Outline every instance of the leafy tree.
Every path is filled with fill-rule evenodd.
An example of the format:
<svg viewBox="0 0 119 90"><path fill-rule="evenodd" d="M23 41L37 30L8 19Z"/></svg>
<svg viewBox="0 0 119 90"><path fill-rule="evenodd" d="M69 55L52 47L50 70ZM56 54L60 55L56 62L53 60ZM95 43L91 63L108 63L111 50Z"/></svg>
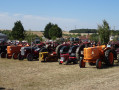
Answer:
<svg viewBox="0 0 119 90"><path fill-rule="evenodd" d="M97 34L94 34L90 35L90 40L93 41L98 42L99 40L99 35Z"/></svg>
<svg viewBox="0 0 119 90"><path fill-rule="evenodd" d="M59 28L57 24L53 25L49 30L49 35L51 39L53 38L54 40L54 36L55 37L59 38L62 37L62 31L60 27Z"/></svg>
<svg viewBox="0 0 119 90"><path fill-rule="evenodd" d="M14 39L21 40L23 40L25 37L25 31L23 26L21 22L22 21L18 21L14 23L14 27L12 28L12 32L11 33Z"/></svg>
<svg viewBox="0 0 119 90"><path fill-rule="evenodd" d="M110 30L109 24L108 24L106 20L103 20L103 25L98 25L98 30L101 43L102 44L107 44L109 42Z"/></svg>
<svg viewBox="0 0 119 90"><path fill-rule="evenodd" d="M51 39L49 35L49 31L50 29L53 25L51 22L47 24L44 31L44 37L50 39Z"/></svg>

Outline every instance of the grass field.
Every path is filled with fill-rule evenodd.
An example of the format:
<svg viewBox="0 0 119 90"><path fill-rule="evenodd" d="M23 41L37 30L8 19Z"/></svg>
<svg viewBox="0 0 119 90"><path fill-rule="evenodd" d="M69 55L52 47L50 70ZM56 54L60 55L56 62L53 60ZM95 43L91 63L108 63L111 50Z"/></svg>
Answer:
<svg viewBox="0 0 119 90"><path fill-rule="evenodd" d="M105 68L99 70L94 66L89 66L87 63L86 68L79 68L78 64L72 65L59 65L58 62L52 62L42 63L38 61L31 61L31 62L26 60L22 61L15 60L11 59L1 59L0 57L0 90L3 88L6 88L2 90L117 90L119 89L119 70L118 63L114 63L116 64L114 66L109 68L105 67Z"/></svg>

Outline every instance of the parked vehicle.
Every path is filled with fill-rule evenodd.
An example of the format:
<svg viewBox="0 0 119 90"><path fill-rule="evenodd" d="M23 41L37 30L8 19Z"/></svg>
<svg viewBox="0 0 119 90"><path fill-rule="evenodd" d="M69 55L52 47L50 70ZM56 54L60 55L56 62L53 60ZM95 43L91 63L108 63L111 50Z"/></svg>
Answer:
<svg viewBox="0 0 119 90"><path fill-rule="evenodd" d="M62 64L64 61L66 65L72 62L74 63L72 64L77 64L78 62L77 58L76 57L76 51L77 47L80 47L78 45L74 45L72 46L68 47L70 46L65 46L61 48L60 53L61 59L59 60L59 64Z"/></svg>
<svg viewBox="0 0 119 90"><path fill-rule="evenodd" d="M14 58L12 59L17 59L18 57L19 52L20 54L20 50L22 46L23 45L19 45L17 46L13 45L11 46L7 46L7 52L6 57L9 59Z"/></svg>
<svg viewBox="0 0 119 90"><path fill-rule="evenodd" d="M102 68L102 62L109 66L113 66L114 62L114 54L115 50L113 49L110 48L112 47L107 47L106 45L102 45L100 46L96 46L92 47L84 48L84 58L81 59L79 63L80 68L84 68L85 67L85 63L87 62L91 65L96 65L97 68L100 69Z"/></svg>

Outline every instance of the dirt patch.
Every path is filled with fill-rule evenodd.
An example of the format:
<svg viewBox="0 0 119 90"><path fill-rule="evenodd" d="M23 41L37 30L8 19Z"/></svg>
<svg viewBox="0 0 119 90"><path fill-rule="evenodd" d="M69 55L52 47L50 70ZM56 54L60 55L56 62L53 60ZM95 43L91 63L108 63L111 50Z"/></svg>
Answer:
<svg viewBox="0 0 119 90"><path fill-rule="evenodd" d="M119 86L119 74L118 70L119 70L118 64L114 63L116 64L114 67L106 68L99 70L94 67L96 66L89 66L87 63L86 67L88 68L79 68L78 64L74 65L59 65L58 62L54 62L42 63L38 61L34 61L30 62L26 60L22 61L15 60L9 59L1 59L0 57L0 87L2 87L6 89L7 90L11 89L12 90L96 90L110 90L115 89L113 90L118 90Z"/></svg>

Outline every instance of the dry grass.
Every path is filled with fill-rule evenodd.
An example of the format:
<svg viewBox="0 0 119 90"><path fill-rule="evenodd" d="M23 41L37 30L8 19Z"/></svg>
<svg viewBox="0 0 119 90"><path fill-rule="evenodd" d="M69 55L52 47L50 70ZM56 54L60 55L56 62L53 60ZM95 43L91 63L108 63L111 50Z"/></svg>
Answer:
<svg viewBox="0 0 119 90"><path fill-rule="evenodd" d="M0 57L0 87L2 87L6 88L6 90L10 89L17 90L118 90L119 86L119 69L118 65L110 68L106 68L99 70L94 67L96 66L89 66L87 63L86 67L88 68L79 68L78 64L76 65L59 65L58 62L52 62L42 63L38 61L34 61L30 62L26 60L25 61L21 61L9 59L1 59Z"/></svg>

